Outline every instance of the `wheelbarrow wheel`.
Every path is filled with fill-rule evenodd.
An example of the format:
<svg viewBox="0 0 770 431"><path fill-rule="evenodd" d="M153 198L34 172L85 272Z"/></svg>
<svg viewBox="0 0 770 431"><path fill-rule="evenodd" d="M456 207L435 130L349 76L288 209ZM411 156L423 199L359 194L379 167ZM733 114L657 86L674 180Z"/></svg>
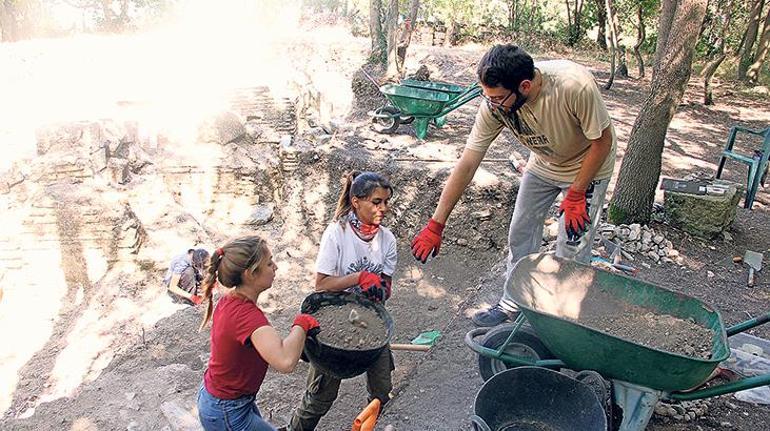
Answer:
<svg viewBox="0 0 770 431"><path fill-rule="evenodd" d="M401 113L396 107L386 106L377 110L376 115L372 120L374 124L375 131L379 133L391 134L396 131L401 123L399 114Z"/></svg>
<svg viewBox="0 0 770 431"><path fill-rule="evenodd" d="M554 359L554 356L540 340L533 329L528 326L521 326L506 347L504 353L534 360L549 359ZM483 338L481 344L482 346L490 349L499 350L509 337L514 326L513 324L504 324L491 329ZM478 359L479 371L482 377L486 381L496 374L511 368L520 366L516 364L507 364L503 361L482 355L478 355Z"/></svg>

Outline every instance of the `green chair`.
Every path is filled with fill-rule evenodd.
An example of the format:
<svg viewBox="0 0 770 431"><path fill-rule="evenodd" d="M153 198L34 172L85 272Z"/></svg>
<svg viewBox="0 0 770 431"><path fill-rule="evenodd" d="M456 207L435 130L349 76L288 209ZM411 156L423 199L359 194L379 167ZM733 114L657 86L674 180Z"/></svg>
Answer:
<svg viewBox="0 0 770 431"><path fill-rule="evenodd" d="M730 130L725 148L722 152L722 154L716 175L717 180L721 177L725 163L728 158L747 165L749 168L746 195L744 201L744 207L750 210L756 196L760 183L767 171L768 163L770 156L770 127L763 130L755 130L746 128L739 126L733 126ZM735 152L733 149L737 132L743 132L764 138L761 150L755 150L753 155L747 155Z"/></svg>

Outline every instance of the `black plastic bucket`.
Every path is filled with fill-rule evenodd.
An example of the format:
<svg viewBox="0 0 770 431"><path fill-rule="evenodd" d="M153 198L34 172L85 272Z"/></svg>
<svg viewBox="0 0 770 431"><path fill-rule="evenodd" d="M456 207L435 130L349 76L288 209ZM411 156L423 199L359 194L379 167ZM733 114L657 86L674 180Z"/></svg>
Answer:
<svg viewBox="0 0 770 431"><path fill-rule="evenodd" d="M377 359L389 344L393 335L393 320L387 311L381 304L372 302L358 294L347 292L338 292L330 293L325 292L321 293L314 293L305 298L301 306L301 312L312 314L322 307L329 306L340 306L350 302L374 310L384 322L387 330L387 336L382 345L375 348L364 350L347 350L325 344L312 337L307 338L304 348L304 354L313 365L324 372L343 379L353 377L364 373Z"/></svg>
<svg viewBox="0 0 770 431"><path fill-rule="evenodd" d="M474 431L606 431L607 427L605 413L594 392L587 386L567 376L551 370L539 367L520 367L507 370L495 375L484 384L477 394L474 403L474 415L471 419Z"/></svg>

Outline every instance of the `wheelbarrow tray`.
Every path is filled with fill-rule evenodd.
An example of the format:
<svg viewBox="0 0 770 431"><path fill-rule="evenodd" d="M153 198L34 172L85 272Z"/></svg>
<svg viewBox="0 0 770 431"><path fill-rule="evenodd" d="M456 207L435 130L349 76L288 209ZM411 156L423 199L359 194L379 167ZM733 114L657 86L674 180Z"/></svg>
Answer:
<svg viewBox="0 0 770 431"><path fill-rule="evenodd" d="M453 98L458 96L467 90L466 88L458 85L437 81L424 81L409 79L404 79L400 84L404 86L444 92L449 94Z"/></svg>
<svg viewBox="0 0 770 431"><path fill-rule="evenodd" d="M542 341L552 353L573 370L596 370L606 378L616 379L663 391L680 391L694 388L705 382L720 363L729 357L730 352L724 323L718 311L695 298L636 279L600 270L546 253L527 255L516 264L506 288ZM608 294L619 301L649 309L657 314L666 314L682 319L689 319L699 325L709 329L712 335L712 349L710 359L695 358L648 347L581 324L572 319L579 318L581 302L593 294Z"/></svg>
<svg viewBox="0 0 770 431"><path fill-rule="evenodd" d="M401 116L422 117L431 117L436 116L444 110L448 103L453 97L449 94L443 91L419 88L396 84L387 84L380 87L380 92L397 108L401 111Z"/></svg>

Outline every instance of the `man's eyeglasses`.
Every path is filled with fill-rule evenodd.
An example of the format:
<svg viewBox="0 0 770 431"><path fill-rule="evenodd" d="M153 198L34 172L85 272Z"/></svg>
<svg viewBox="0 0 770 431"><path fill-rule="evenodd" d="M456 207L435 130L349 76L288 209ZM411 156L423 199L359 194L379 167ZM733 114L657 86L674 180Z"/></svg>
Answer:
<svg viewBox="0 0 770 431"><path fill-rule="evenodd" d="M491 97L487 96L482 93L481 95L486 101L490 107L494 107L499 108L503 106L503 104L515 93L511 90L506 97L499 96Z"/></svg>

